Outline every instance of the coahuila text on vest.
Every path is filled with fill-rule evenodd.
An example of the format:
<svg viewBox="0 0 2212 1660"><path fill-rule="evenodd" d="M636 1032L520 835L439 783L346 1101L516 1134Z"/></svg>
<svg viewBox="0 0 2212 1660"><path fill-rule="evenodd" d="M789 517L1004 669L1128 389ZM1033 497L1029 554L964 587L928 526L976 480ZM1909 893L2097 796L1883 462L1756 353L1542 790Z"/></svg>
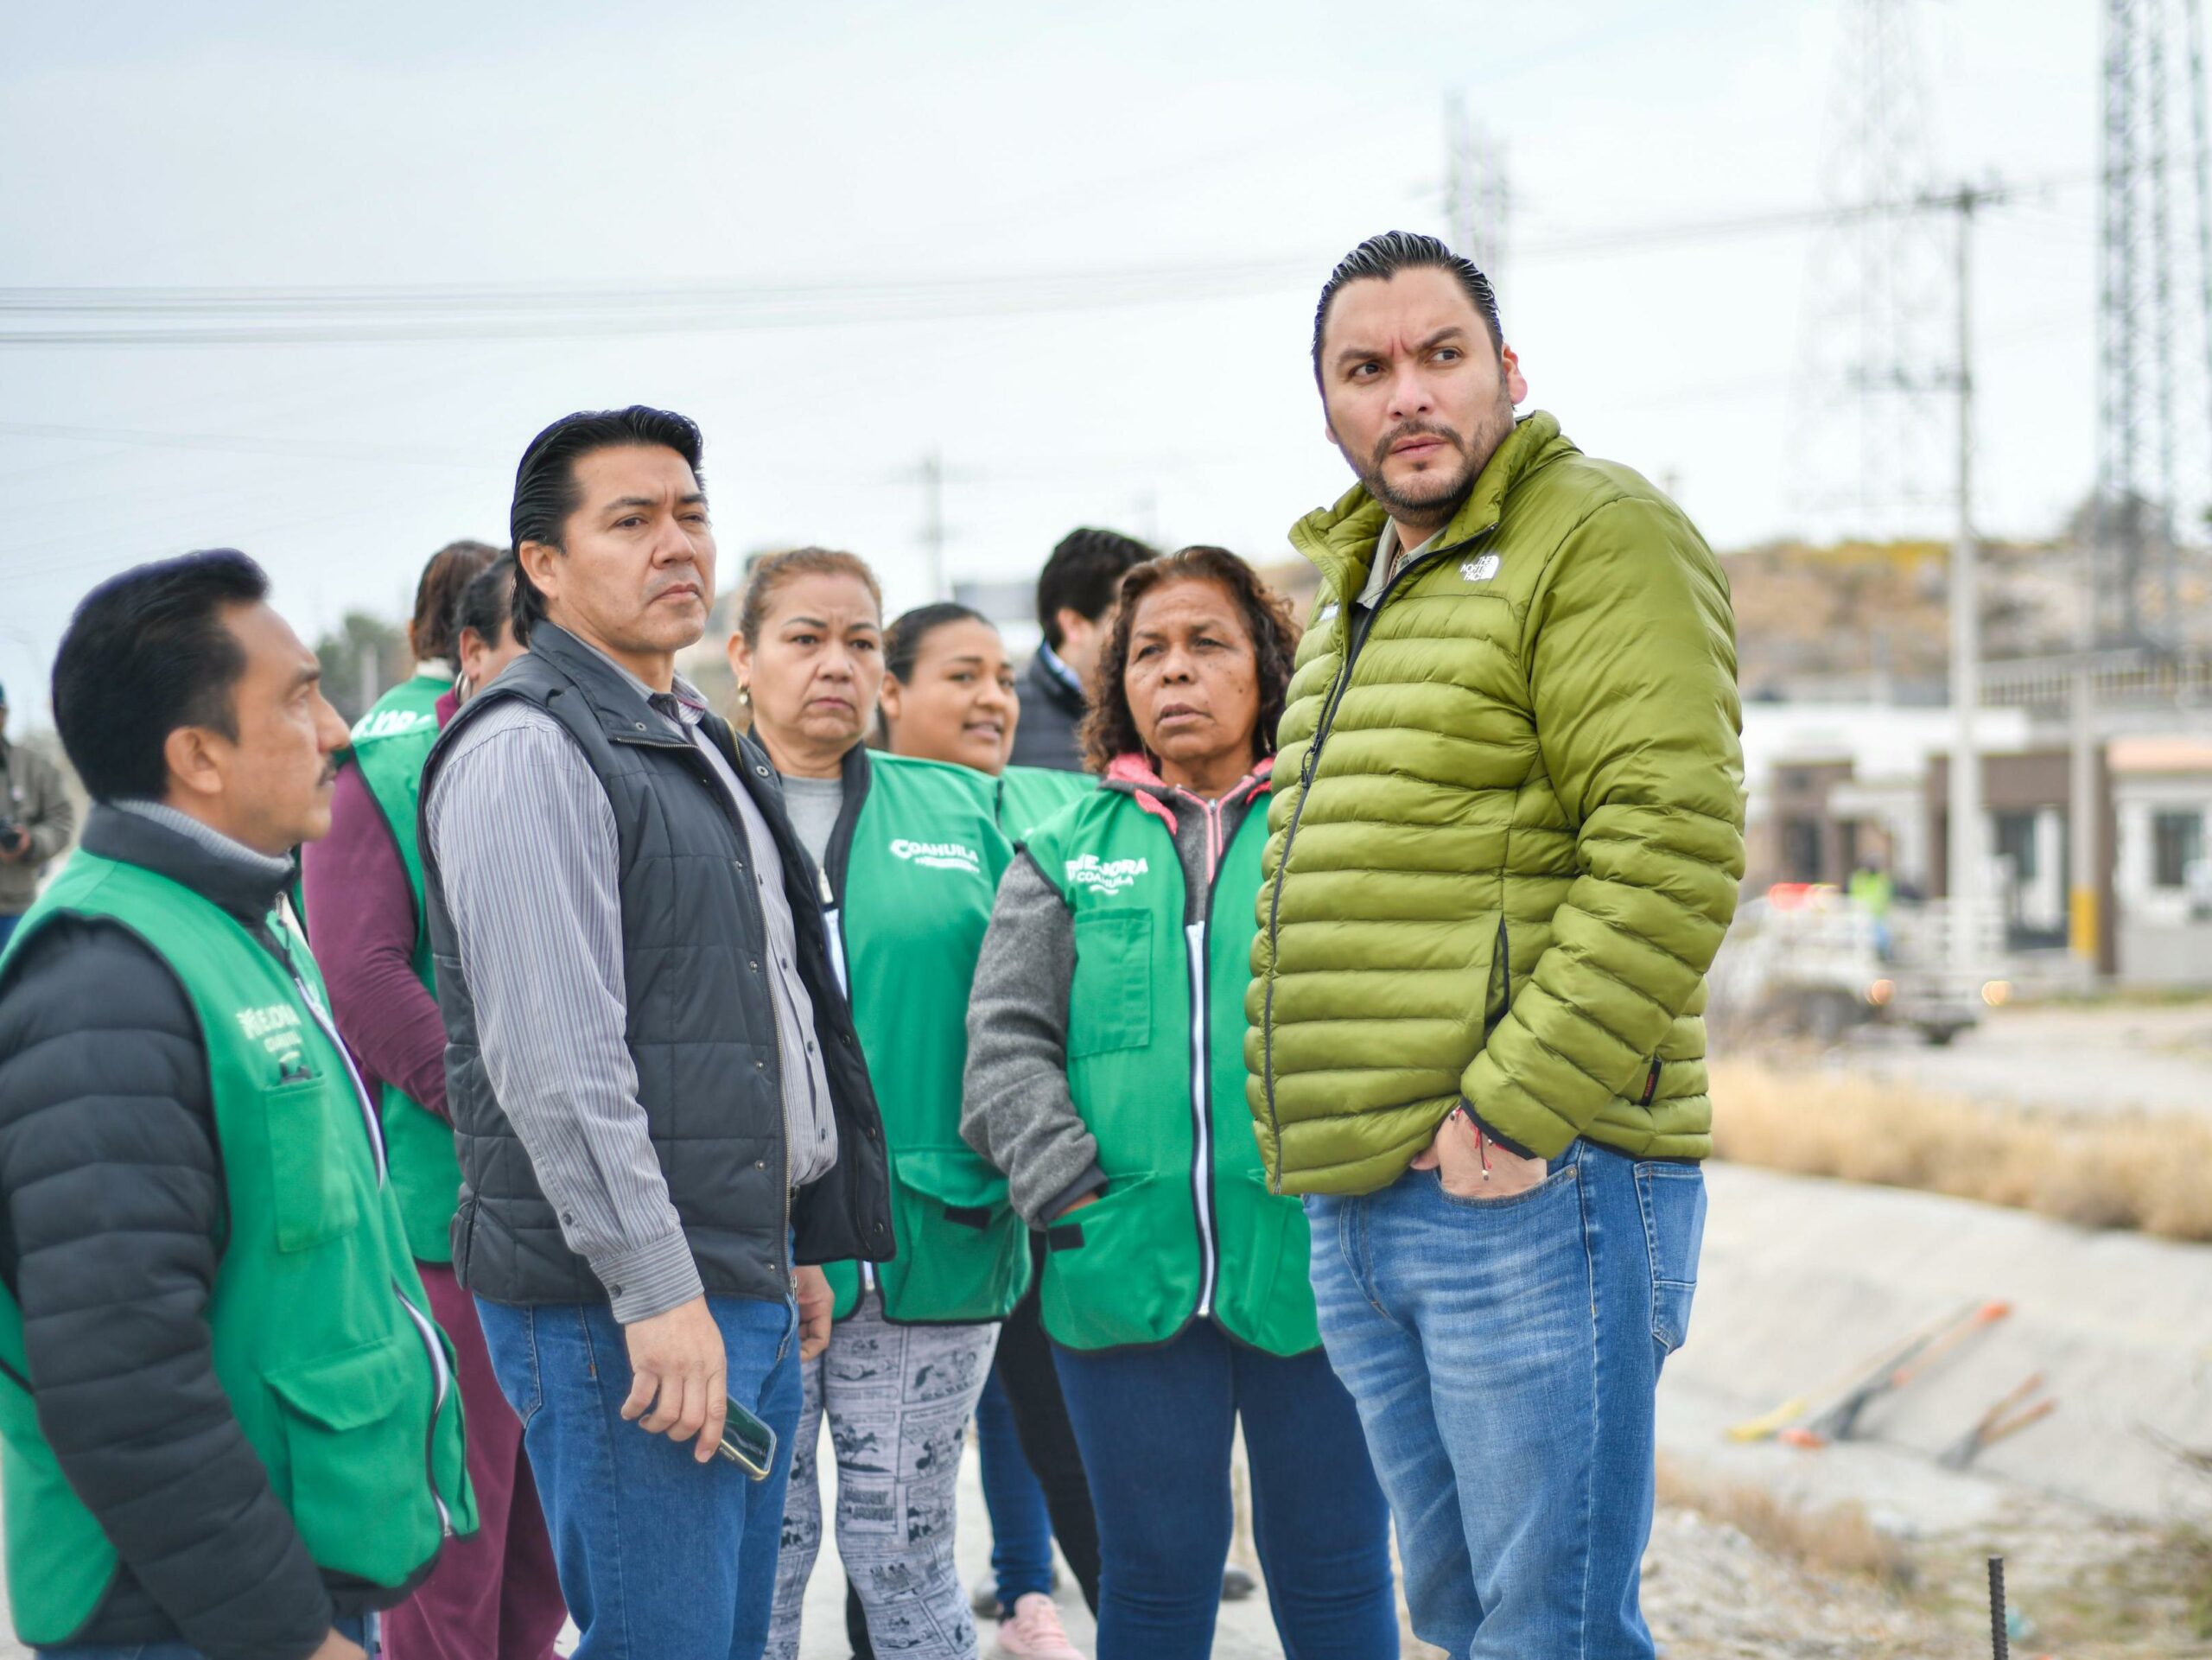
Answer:
<svg viewBox="0 0 2212 1660"><path fill-rule="evenodd" d="M243 1035L250 1041L258 1041L266 1053L283 1063L298 1059L302 1050L303 1021L296 1008L284 1004L238 1009L234 1016Z"/></svg>
<svg viewBox="0 0 2212 1660"><path fill-rule="evenodd" d="M888 843L888 850L897 859L932 868L960 870L981 875L982 856L976 849L957 842L932 842L896 838Z"/></svg>
<svg viewBox="0 0 2212 1660"><path fill-rule="evenodd" d="M355 744L416 732L427 731L434 735L436 730L435 715L404 709L379 709L371 710L352 728L351 738Z"/></svg>
<svg viewBox="0 0 2212 1660"><path fill-rule="evenodd" d="M1070 884L1106 894L1118 893L1132 886L1138 878L1148 873L1148 862L1144 856L1103 861L1095 854L1084 854L1065 862L1066 879Z"/></svg>

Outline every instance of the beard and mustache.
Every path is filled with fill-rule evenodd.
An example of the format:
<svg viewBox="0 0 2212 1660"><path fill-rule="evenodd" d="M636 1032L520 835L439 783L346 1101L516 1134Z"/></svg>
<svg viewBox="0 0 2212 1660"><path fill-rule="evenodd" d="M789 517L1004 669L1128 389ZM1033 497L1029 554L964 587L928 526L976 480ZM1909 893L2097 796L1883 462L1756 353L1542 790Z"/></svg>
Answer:
<svg viewBox="0 0 2212 1660"><path fill-rule="evenodd" d="M1498 402L1466 436L1448 424L1433 420L1413 419L1392 426L1377 442L1363 464L1345 452L1363 488L1395 518L1444 525L1467 495L1482 468L1514 426L1513 404L1501 388ZM1386 477L1386 464L1395 446L1414 436L1433 436L1450 447L1457 463L1431 469L1395 485Z"/></svg>

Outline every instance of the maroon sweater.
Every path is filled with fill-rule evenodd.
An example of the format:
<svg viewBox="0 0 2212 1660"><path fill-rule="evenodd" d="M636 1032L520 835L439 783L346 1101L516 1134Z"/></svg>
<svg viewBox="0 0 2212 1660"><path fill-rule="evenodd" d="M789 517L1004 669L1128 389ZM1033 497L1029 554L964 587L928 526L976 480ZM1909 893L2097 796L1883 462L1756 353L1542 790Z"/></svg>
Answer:
<svg viewBox="0 0 2212 1660"><path fill-rule="evenodd" d="M315 957L325 977L334 1018L373 1096L379 1081L388 1081L441 1116L447 1116L443 1025L436 1002L417 977L411 964L418 925L416 901L397 843L359 767L346 766L337 776L329 835L303 849L303 876L308 928ZM440 728L451 718L458 702L449 690L435 705Z"/></svg>

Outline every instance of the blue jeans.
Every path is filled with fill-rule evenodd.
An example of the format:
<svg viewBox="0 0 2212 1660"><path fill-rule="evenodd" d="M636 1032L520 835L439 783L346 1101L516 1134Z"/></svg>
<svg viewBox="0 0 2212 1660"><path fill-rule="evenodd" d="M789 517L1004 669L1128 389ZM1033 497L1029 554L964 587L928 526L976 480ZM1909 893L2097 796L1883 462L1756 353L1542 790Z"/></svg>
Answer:
<svg viewBox="0 0 2212 1660"><path fill-rule="evenodd" d="M707 1301L728 1348L728 1396L754 1411L778 1433L778 1453L768 1479L755 1482L726 1459L697 1464L690 1447L645 1431L619 1415L633 1380L622 1329L606 1306L477 1304L499 1386L524 1424L524 1443L553 1541L562 1591L581 1635L575 1660L756 1660L766 1644L791 1451L802 1396L794 1310L790 1303L715 1296Z"/></svg>
<svg viewBox="0 0 2212 1660"><path fill-rule="evenodd" d="M1277 1631L1290 1660L1394 1660L1400 1648L1389 1555L1389 1517L1351 1402L1319 1350L1286 1359L1231 1341L1210 1321L1195 1322L1166 1345L1089 1354L1055 1346L1054 1359L1096 1505L1102 1557L1097 1660L1202 1660L1211 1652L1233 1523L1230 1474L1233 1428L1241 1414L1252 1483L1254 1531Z"/></svg>
<svg viewBox="0 0 2212 1660"><path fill-rule="evenodd" d="M1358 1405L1378 1475L1394 1511L1414 1631L1460 1660L1648 1660L1655 1648L1638 1607L1639 1571L1654 1505L1654 1395L1663 1359L1684 1340L1693 1296L1706 1208L1703 1175L1696 1164L1636 1160L1578 1141L1535 1190L1499 1201L1459 1199L1445 1193L1435 1171L1409 1170L1392 1186L1363 1197L1308 1197L1313 1279L1326 1352Z"/></svg>
<svg viewBox="0 0 2212 1660"><path fill-rule="evenodd" d="M207 1660L202 1651L179 1642L163 1642L148 1644L76 1644L35 1649L37 1660ZM382 1651L376 1639L377 1617L373 1614L338 1620L334 1628L338 1633L360 1645L372 1658ZM12 925L14 918L0 918L0 924ZM0 934L0 943L4 943L4 934Z"/></svg>
<svg viewBox="0 0 2212 1660"><path fill-rule="evenodd" d="M981 1480L993 1536L991 1566L1001 1608L1010 1612L1020 1595L1051 1592L1053 1579L1052 1535L1044 1489L1026 1460L995 1360L976 1409L976 1426Z"/></svg>

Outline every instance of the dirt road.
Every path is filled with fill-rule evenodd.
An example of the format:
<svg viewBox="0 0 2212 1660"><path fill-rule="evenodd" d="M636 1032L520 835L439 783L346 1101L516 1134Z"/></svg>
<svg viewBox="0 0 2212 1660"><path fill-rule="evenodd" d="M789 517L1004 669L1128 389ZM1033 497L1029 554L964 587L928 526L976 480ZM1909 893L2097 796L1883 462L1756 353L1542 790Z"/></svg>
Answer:
<svg viewBox="0 0 2212 1660"><path fill-rule="evenodd" d="M2002 1009L1943 1049L1929 1046L1911 1033L1870 1027L1857 1030L1815 1064L1895 1080L1931 1092L2068 1112L2150 1111L2212 1114L2212 1002L2168 1007L2020 1006Z"/></svg>

